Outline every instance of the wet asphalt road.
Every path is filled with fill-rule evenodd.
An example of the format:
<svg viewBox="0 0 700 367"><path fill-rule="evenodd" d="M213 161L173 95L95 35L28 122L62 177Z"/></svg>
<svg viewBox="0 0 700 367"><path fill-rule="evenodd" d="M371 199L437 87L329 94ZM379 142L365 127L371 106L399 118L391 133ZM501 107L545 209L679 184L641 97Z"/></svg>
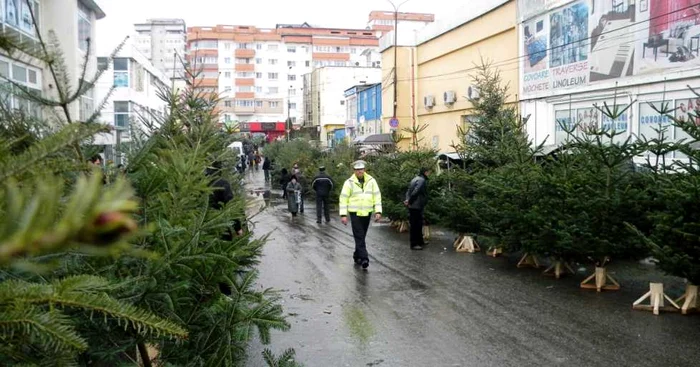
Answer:
<svg viewBox="0 0 700 367"><path fill-rule="evenodd" d="M315 224L315 209L308 202L305 214L293 222L283 199L273 197L268 208L254 218L256 235L271 234L260 265L260 286L279 289L292 329L287 332L273 332L271 348L276 354L290 347L296 350L297 360L307 366L604 366L700 366L700 315L663 314L659 316L631 309L631 303L646 291L641 287L626 287L615 293L599 293L581 290L578 285L585 273L559 280L542 276L538 270L514 268L518 258L508 257L493 259L480 254L455 253L451 245L452 235L438 232L424 251L409 251L408 234L398 234L386 224L372 224L367 238L371 265L366 272L353 265L352 254L354 246L349 226L343 226L335 215L330 224ZM249 366L263 366L259 353L265 348L256 341L250 348ZM250 188L263 186L261 173L256 173Z"/></svg>

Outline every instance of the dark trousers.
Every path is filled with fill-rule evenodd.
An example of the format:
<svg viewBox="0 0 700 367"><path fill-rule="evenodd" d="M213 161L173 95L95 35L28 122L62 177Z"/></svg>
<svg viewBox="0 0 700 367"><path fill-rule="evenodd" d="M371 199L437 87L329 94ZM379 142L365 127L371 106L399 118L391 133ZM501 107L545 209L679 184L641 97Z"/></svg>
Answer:
<svg viewBox="0 0 700 367"><path fill-rule="evenodd" d="M329 195L316 195L316 210L317 220L321 222L322 213L328 223L330 220Z"/></svg>
<svg viewBox="0 0 700 367"><path fill-rule="evenodd" d="M355 213L349 213L350 215L351 226L355 243L355 250L353 256L354 260L369 260L367 251L366 246L365 238L370 224L371 215L365 216L359 216Z"/></svg>
<svg viewBox="0 0 700 367"><path fill-rule="evenodd" d="M424 213L422 209L409 209L409 215L410 237L410 247L419 246L424 246L423 237L423 215Z"/></svg>
<svg viewBox="0 0 700 367"><path fill-rule="evenodd" d="M270 181L270 170L266 169L265 168L264 173L265 181L268 182Z"/></svg>

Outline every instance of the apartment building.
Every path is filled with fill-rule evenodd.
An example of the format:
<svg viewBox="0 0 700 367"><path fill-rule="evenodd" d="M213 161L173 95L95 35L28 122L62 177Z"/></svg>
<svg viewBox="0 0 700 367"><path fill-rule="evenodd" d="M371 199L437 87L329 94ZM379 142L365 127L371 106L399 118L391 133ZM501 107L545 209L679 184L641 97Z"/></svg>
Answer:
<svg viewBox="0 0 700 367"><path fill-rule="evenodd" d="M518 60L516 0L482 0L455 10L453 17L434 22L413 34L399 31L395 48L392 31L380 40L380 49L382 53L382 131L387 132L392 131L402 137L398 145L402 149L409 149L413 143L411 134L403 130L426 125L425 129L416 136L418 145L446 152L453 151L452 144L458 141L458 127L467 127L470 119L472 106L469 97L478 97L478 92L471 81L476 72L474 66L480 64L483 59L492 61L501 74L502 82L510 86L510 95L507 102L516 103L519 86L517 66L503 64L508 60ZM396 53L396 83L394 83L393 65ZM395 117L398 121L398 126L391 126L390 120ZM396 108L394 111L394 98L396 94Z"/></svg>
<svg viewBox="0 0 700 367"><path fill-rule="evenodd" d="M381 105L382 87L381 83L355 85L345 91L346 121L345 125L346 135L349 139L354 139L365 136L382 133L381 118Z"/></svg>
<svg viewBox="0 0 700 367"><path fill-rule="evenodd" d="M101 101L107 97L110 90L114 87L112 94L107 99L105 107L101 112L100 120L113 128L111 133L98 135L95 139L94 144L102 147L105 160L112 160L117 164L123 163L123 144L129 144L133 135L147 130L145 124L154 122L166 112L167 104L159 95L159 91L166 91L171 87L170 79L150 62L146 56L141 53L137 40L129 40L110 63L109 57L102 57L98 58L99 65L107 70L101 77L96 86L97 99Z"/></svg>
<svg viewBox="0 0 700 367"><path fill-rule="evenodd" d="M413 13L386 11L372 11L369 15L368 27L376 32L379 38L394 30L395 24L398 28L400 33L414 33L435 21L435 17L434 14L422 13Z"/></svg>
<svg viewBox="0 0 700 367"><path fill-rule="evenodd" d="M616 142L639 138L654 139L659 137L656 128L667 127L665 137L672 140L690 139L686 132L671 125L670 119L657 113L652 106L658 108L663 104L668 104L676 118L700 120L696 117L700 109L700 99L689 87L697 88L700 84L698 73L700 62L698 47L700 36L700 1L658 0L639 1L583 0L562 0L554 1L518 0L520 43L520 85L521 113L527 118L528 133L533 142L553 146L563 143L570 138L566 131L577 125L576 135L588 126L617 131ZM614 120L594 107L605 104L627 110ZM687 159L681 152L668 154L666 158L681 160ZM636 159L642 163L647 157L643 155Z"/></svg>
<svg viewBox="0 0 700 367"><path fill-rule="evenodd" d="M5 36L9 36L17 42L29 45L38 44L38 38L31 14L33 10L35 20L39 20L39 29L43 38L48 40L49 30L54 34L62 48L65 66L71 78L70 83L74 90L78 83L78 77L82 75L82 68L87 55L87 76L93 75L97 70L95 51L95 27L97 20L104 18L105 14L94 0L36 0L29 2L22 0L5 0L0 3L0 29ZM55 84L43 62L24 54L9 55L0 49L0 75L33 89L45 96L51 96L56 91ZM80 119L88 118L93 112L95 107L94 91L90 91L70 107L71 116ZM40 108L16 96L7 96L3 100L15 109L21 109L36 115L41 113Z"/></svg>
<svg viewBox="0 0 700 367"><path fill-rule="evenodd" d="M184 68L183 64L185 56L185 49L187 37L187 28L184 20L180 19L162 19L150 19L143 23L138 23L134 25L136 34L135 39L135 45L142 54L159 70L165 74L168 78L181 79L183 76Z"/></svg>
<svg viewBox="0 0 700 367"><path fill-rule="evenodd" d="M221 101L222 122L237 122L245 131L247 123L271 123L266 126L280 126L272 123L286 122L289 117L294 125L302 125L304 121L303 90L304 86L303 77L315 68L327 66L343 66L380 67L380 55L377 49L378 41L373 31L360 29L341 29L313 27L307 23L299 24L278 24L273 30L247 26L188 27L188 59L193 66L202 68L202 79L198 87L205 91L218 92Z"/></svg>
<svg viewBox="0 0 700 367"><path fill-rule="evenodd" d="M310 106L309 120L305 122L307 128L311 127L316 129L321 145L331 147L337 142L346 139L346 122L348 118L345 92L348 85L373 85L381 82L382 69L373 67L349 66L324 66L313 70L307 81L310 90L306 95L309 100L304 102Z"/></svg>

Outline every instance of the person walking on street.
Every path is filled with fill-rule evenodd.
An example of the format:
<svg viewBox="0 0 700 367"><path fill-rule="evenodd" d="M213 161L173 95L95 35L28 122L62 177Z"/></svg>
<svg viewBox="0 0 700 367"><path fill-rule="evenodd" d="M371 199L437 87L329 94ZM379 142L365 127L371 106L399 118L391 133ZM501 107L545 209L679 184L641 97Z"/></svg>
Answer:
<svg viewBox="0 0 700 367"><path fill-rule="evenodd" d="M286 190L287 186L291 179L291 175L289 173L286 168L282 168L279 183L280 183L283 194L283 199L287 199L287 192Z"/></svg>
<svg viewBox="0 0 700 367"><path fill-rule="evenodd" d="M412 250L422 250L425 245L423 235L424 210L428 201L427 185L430 172L429 168L421 168L418 175L412 179L407 190L404 203L407 207L409 211L410 245Z"/></svg>
<svg viewBox="0 0 700 367"><path fill-rule="evenodd" d="M288 209L291 213L292 217L296 217L300 207L302 186L298 181L296 176L292 174L291 179L286 188L288 204Z"/></svg>
<svg viewBox="0 0 700 367"><path fill-rule="evenodd" d="M354 174L346 180L342 188L339 200L339 212L342 224L347 225L349 215L355 244L355 250L353 256L356 265L361 265L365 270L369 265L369 259L366 247L366 235L373 212L377 222L381 219L382 207L380 189L375 179L369 175L365 173L365 161L357 161L353 163Z"/></svg>
<svg viewBox="0 0 700 367"><path fill-rule="evenodd" d="M263 158L263 163L262 168L264 172L265 182L270 182L270 175L271 165L270 158L265 156Z"/></svg>
<svg viewBox="0 0 700 367"><path fill-rule="evenodd" d="M321 166L318 173L312 182L312 188L316 193L316 205L317 223L321 223L322 213L323 211L326 223L330 222L329 196L333 188L334 184L331 178L325 171L325 167Z"/></svg>

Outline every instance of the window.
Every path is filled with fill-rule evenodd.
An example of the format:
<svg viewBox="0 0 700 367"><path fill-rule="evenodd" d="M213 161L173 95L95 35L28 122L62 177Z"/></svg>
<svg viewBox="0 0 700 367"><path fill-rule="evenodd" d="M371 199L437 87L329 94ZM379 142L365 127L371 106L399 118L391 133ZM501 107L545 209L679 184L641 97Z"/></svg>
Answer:
<svg viewBox="0 0 700 367"><path fill-rule="evenodd" d="M277 59L269 59L268 61L269 65L277 65L278 61Z"/></svg>
<svg viewBox="0 0 700 367"><path fill-rule="evenodd" d="M278 92L278 87L268 87L268 94L277 94Z"/></svg>
<svg viewBox="0 0 700 367"><path fill-rule="evenodd" d="M256 48L257 50L261 50L263 45L259 43L256 43Z"/></svg>
<svg viewBox="0 0 700 367"><path fill-rule="evenodd" d="M245 100L237 99L236 102L236 106L239 107L253 107L254 100Z"/></svg>
<svg viewBox="0 0 700 367"><path fill-rule="evenodd" d="M261 79L263 75L261 72L256 72L255 75L257 79Z"/></svg>
<svg viewBox="0 0 700 367"><path fill-rule="evenodd" d="M262 58L256 58L255 61L256 64L262 64Z"/></svg>
<svg viewBox="0 0 700 367"><path fill-rule="evenodd" d="M89 40L91 35L91 27L90 18L91 12L82 2L78 2L78 36L79 48L83 51L87 52Z"/></svg>
<svg viewBox="0 0 700 367"><path fill-rule="evenodd" d="M296 62L294 61L288 61L287 64L288 67L294 67L296 66Z"/></svg>
<svg viewBox="0 0 700 367"><path fill-rule="evenodd" d="M255 107L258 108L262 108L263 106L263 101L257 100L255 102Z"/></svg>
<svg viewBox="0 0 700 367"><path fill-rule="evenodd" d="M252 92L253 90L253 86L237 86L236 88L237 92Z"/></svg>
<svg viewBox="0 0 700 367"><path fill-rule="evenodd" d="M248 43L239 43L237 47L240 49L248 49L250 48Z"/></svg>
<svg viewBox="0 0 700 367"><path fill-rule="evenodd" d="M253 78L254 74L253 72L237 72L236 74L237 78Z"/></svg>
<svg viewBox="0 0 700 367"><path fill-rule="evenodd" d="M4 19L6 24L22 31L32 36L35 36L35 28L32 22L31 14L27 4L26 0L7 0L3 1L0 1L0 7L5 9ZM34 12L35 18L40 20L39 15L39 10L40 8L38 2L34 1L32 3L32 9Z"/></svg>
<svg viewBox="0 0 700 367"><path fill-rule="evenodd" d="M288 91L288 95L291 96L295 96L296 94L296 90L294 89L289 89Z"/></svg>
<svg viewBox="0 0 700 367"><path fill-rule="evenodd" d="M225 72L224 75L225 78L231 78L231 72Z"/></svg>
<svg viewBox="0 0 700 367"><path fill-rule="evenodd" d="M113 60L114 78L114 87L129 87L129 74L128 69L129 63L129 59L125 58L116 58Z"/></svg>
<svg viewBox="0 0 700 367"><path fill-rule="evenodd" d="M305 65L306 67L310 67L310 62L308 59L306 62L305 60Z"/></svg>
<svg viewBox="0 0 700 367"><path fill-rule="evenodd" d="M230 50L231 48L231 43L227 42L224 45L224 49L226 50Z"/></svg>
<svg viewBox="0 0 700 367"><path fill-rule="evenodd" d="M263 89L261 86L256 86L255 88L255 92L258 93L262 93Z"/></svg>
<svg viewBox="0 0 700 367"><path fill-rule="evenodd" d="M268 73L268 79L275 80L279 79L278 78L278 73Z"/></svg>
<svg viewBox="0 0 700 367"><path fill-rule="evenodd" d="M296 107L296 103L290 103L289 106L290 109L294 109L295 111Z"/></svg>
<svg viewBox="0 0 700 367"><path fill-rule="evenodd" d="M24 67L17 65L13 65L12 68L12 79L18 82L25 83L27 82L27 69Z"/></svg>
<svg viewBox="0 0 700 367"><path fill-rule="evenodd" d="M251 63L251 59L249 58L236 58L235 62L238 64L249 64Z"/></svg>
<svg viewBox="0 0 700 367"><path fill-rule="evenodd" d="M231 116L228 114L224 114L224 122L231 122Z"/></svg>
<svg viewBox="0 0 700 367"><path fill-rule="evenodd" d="M225 101L224 102L224 106L227 107L231 107L232 105L231 100L227 100Z"/></svg>
<svg viewBox="0 0 700 367"><path fill-rule="evenodd" d="M231 86L225 86L224 88L224 92L226 93L231 92Z"/></svg>
<svg viewBox="0 0 700 367"><path fill-rule="evenodd" d="M350 51L351 54L356 54L357 49L355 48L351 48Z"/></svg>
<svg viewBox="0 0 700 367"><path fill-rule="evenodd" d="M279 106L279 101L269 101L269 107L272 108L278 108Z"/></svg>
<svg viewBox="0 0 700 367"><path fill-rule="evenodd" d="M291 74L289 75L288 76L288 81L296 81L296 75Z"/></svg>
<svg viewBox="0 0 700 367"><path fill-rule="evenodd" d="M294 46L288 46L287 48L287 52L292 53L296 53L296 47Z"/></svg>
<svg viewBox="0 0 700 367"><path fill-rule="evenodd" d="M231 58L229 57L225 57L224 59L224 63L226 64L230 64L231 62Z"/></svg>
<svg viewBox="0 0 700 367"><path fill-rule="evenodd" d="M79 117L80 121L86 121L92 116L95 111L94 106L94 88L91 88L83 94L80 98Z"/></svg>
<svg viewBox="0 0 700 367"><path fill-rule="evenodd" d="M340 103L340 105L345 105L345 100L341 100Z"/></svg>
<svg viewBox="0 0 700 367"><path fill-rule="evenodd" d="M127 129L129 124L129 101L114 101L114 121L116 129L122 130Z"/></svg>
<svg viewBox="0 0 700 367"><path fill-rule="evenodd" d="M276 44L268 44L267 47L268 50L271 51L277 51L279 50L279 46Z"/></svg>

